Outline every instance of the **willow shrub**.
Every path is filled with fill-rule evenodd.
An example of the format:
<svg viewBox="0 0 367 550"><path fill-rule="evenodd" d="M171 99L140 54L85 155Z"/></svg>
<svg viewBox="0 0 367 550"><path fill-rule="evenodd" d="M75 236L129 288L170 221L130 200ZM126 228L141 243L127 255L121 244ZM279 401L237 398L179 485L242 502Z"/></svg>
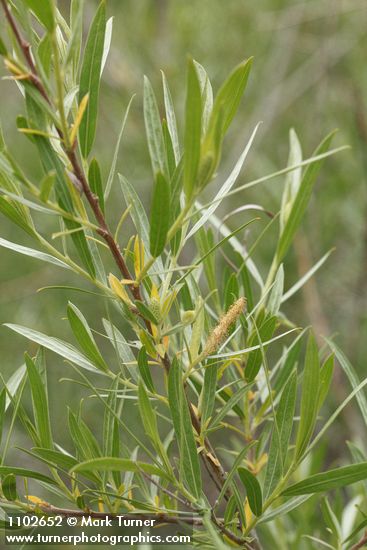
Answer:
<svg viewBox="0 0 367 550"><path fill-rule="evenodd" d="M8 2L0 0L10 35L1 42L1 52L10 77L24 98L24 114L17 119L18 130L31 141L45 174L41 182L32 182L1 139L0 161L1 181L0 211L24 232L34 248L0 238L0 245L65 271L65 283L71 271L81 279L83 292L98 287L89 300L103 300L109 305L107 319L93 320L94 330L78 307L69 301L66 311L74 345L15 323L6 326L40 346L35 358L25 354L25 362L6 383L1 394L1 418L9 414L10 428L2 448L1 475L1 508L45 514L54 514L53 499L90 514L145 514L161 523L194 524L194 543L219 548L231 544L254 549L284 540L284 548L312 544L301 537L304 533L334 548L345 548L364 526L363 514L349 521L347 534L339 526L341 515L322 494L367 479L367 465L361 451L354 447L355 463L336 469L309 472L314 450L342 409L356 395L366 421L366 402L359 383L348 361L331 340L320 351L310 328L297 328L281 309L326 260L328 254L285 292L283 263L302 220L323 160L343 148L330 149L333 134L328 135L305 161L295 132L291 131L289 161L286 169L234 188L256 133L256 128L233 169L210 203L199 203L201 194L217 176L223 143L247 85L252 59L235 67L214 97L208 75L198 61L188 60L183 130L179 133L168 82L162 74L164 119L149 79L144 79L144 117L153 184L149 216L127 175L114 174L120 146L120 134L108 177L103 176L93 146L96 132L100 81L109 48L113 20L106 20L105 2L97 8L84 47L82 43L83 2L71 1L70 22L64 20L53 0ZM64 358L80 382L95 399L96 419L103 419L103 437L95 437L95 427L83 421L83 406L69 412L66 426L75 447L66 451L58 443L52 426L46 376L46 349ZM236 210L248 219L235 230L214 214L229 195L245 201L244 189L284 175L285 186L278 214L270 216L262 207L241 202ZM324 418L322 412L332 379L335 353L353 385L353 391L331 416ZM6 464L15 422L19 420L31 443L24 451L40 462L41 472ZM269 234L277 238L267 275L263 277L255 262L257 247ZM108 223L110 189L116 185L127 205L115 227ZM320 499L323 517L309 531L303 519L312 496L312 511ZM39 233L36 223L46 215L59 232ZM139 426L131 425L124 411L132 402L139 414ZM101 350L102 335L116 352L114 361ZM227 264L224 285L216 266L221 256ZM33 413L21 405L27 391L32 399ZM130 217L134 230L128 235L124 222ZM244 246L243 232L247 243L255 233L252 246ZM247 210L262 216L249 219Z"/></svg>

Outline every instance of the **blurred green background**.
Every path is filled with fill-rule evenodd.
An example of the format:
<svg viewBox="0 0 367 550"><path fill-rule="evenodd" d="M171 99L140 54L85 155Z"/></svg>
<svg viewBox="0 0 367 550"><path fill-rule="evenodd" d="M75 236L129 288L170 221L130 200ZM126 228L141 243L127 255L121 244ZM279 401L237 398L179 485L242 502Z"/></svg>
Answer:
<svg viewBox="0 0 367 550"><path fill-rule="evenodd" d="M287 305L286 314L302 326L312 323L319 336L338 333L338 341L363 377L365 369L364 360L367 350L367 288L365 282L367 263L366 177L367 163L367 89L366 54L367 0L311 0L305 1L263 0L108 0L108 14L114 17L112 47L105 70L100 99L101 106L95 154L107 176L121 122L130 97L136 93L126 128L118 161L118 170L129 177L140 191L144 203L148 205L151 185L149 161L145 139L142 109L142 79L146 73L160 94L160 69L164 70L169 80L177 111L182 114L186 61L188 53L206 67L215 90L235 64L250 56L256 57L244 102L228 136L218 179L207 192L210 197L230 171L258 121L262 124L239 180L240 184L284 167L287 161L289 128L294 127L301 141L305 157L310 156L315 146L331 129L340 128L335 144L349 144L352 148L326 161L304 224L293 251L286 260L286 289L331 247L337 248L312 282ZM0 249L0 322L12 322L34 327L49 334L71 338L64 318L68 299L74 300L91 322L105 312L103 301L86 296L68 294L64 291L36 291L43 286L76 282L67 273ZM37 181L41 172L34 150L25 137L16 132L15 118L23 109L21 96L13 83L5 79L1 84L0 117L7 144L33 180ZM2 326L0 330L1 368L7 378L21 363L23 351L32 346ZM279 178L253 188L240 196L241 203L258 203L272 211L278 211L284 179ZM67 393L72 405L78 403L75 387L66 382L56 387L58 378L72 375L71 369L49 353L48 363L51 391L62 403ZM270 264L273 243L269 236L257 250L255 259L264 275ZM23 243L25 238L2 217L0 221L0 236L16 242ZM110 204L112 222L116 221L124 205L117 182ZM336 374L334 388L338 400L347 393L342 376ZM94 12L96 1L87 0L85 29ZM60 406L54 401L55 423L60 410L60 427L65 419L64 402ZM351 438L350 429L358 439L358 421L345 426L342 418L341 423ZM227 200L224 208L227 212L239 205L239 196ZM69 2L62 1L59 6L67 13ZM93 415L93 403L88 409Z"/></svg>

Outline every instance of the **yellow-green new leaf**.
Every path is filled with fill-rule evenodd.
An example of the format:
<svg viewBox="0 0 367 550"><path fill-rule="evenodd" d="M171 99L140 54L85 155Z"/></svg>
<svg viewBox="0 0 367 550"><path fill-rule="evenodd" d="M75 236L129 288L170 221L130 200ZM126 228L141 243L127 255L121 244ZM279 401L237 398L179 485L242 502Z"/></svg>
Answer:
<svg viewBox="0 0 367 550"><path fill-rule="evenodd" d="M153 257L159 256L163 251L166 243L167 233L169 228L170 214L170 187L169 183L163 174L159 172L157 175L153 193L150 223L150 251Z"/></svg>

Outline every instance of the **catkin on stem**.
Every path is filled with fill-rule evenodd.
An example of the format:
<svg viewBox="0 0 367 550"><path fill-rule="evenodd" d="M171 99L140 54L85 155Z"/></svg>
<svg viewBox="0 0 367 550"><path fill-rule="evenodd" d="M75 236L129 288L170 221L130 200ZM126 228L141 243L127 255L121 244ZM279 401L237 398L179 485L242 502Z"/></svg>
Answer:
<svg viewBox="0 0 367 550"><path fill-rule="evenodd" d="M215 352L226 337L230 328L233 323L235 323L241 314L245 310L246 304L246 299L242 297L235 301L229 309L223 316L217 325L209 336L208 340L206 344L202 355L205 357Z"/></svg>

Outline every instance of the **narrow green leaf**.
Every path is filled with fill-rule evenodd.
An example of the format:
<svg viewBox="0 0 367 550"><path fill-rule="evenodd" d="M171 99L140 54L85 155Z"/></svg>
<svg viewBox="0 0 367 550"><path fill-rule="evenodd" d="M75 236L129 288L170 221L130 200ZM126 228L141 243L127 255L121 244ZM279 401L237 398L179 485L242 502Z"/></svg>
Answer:
<svg viewBox="0 0 367 550"><path fill-rule="evenodd" d="M301 181L299 188L278 243L276 257L279 264L282 261L292 242L295 234L300 224L305 212L310 199L315 182L322 165L323 159L322 159L307 166ZM320 144L312 156L320 155L328 151L335 132L331 132Z"/></svg>
<svg viewBox="0 0 367 550"><path fill-rule="evenodd" d="M145 75L144 80L144 116L147 139L151 162L154 176L156 176L159 172L166 175L167 171L166 159L163 134L161 121L157 104L153 89L148 78Z"/></svg>
<svg viewBox="0 0 367 550"><path fill-rule="evenodd" d="M189 199L193 194L197 180L200 159L201 137L202 113L202 105L200 84L196 68L192 59L188 62L187 83L187 91L185 112L184 157L184 188L186 196Z"/></svg>
<svg viewBox="0 0 367 550"><path fill-rule="evenodd" d="M239 452L229 472L228 473L224 483L218 496L216 502L219 503L225 494L227 489L231 483L239 467L249 451L258 441L252 441L243 448L241 452Z"/></svg>
<svg viewBox="0 0 367 550"><path fill-rule="evenodd" d="M269 296L267 306L268 311L272 315L277 315L279 311L282 300L283 293L284 289L284 271L283 264L281 264L278 269L277 273L275 277L274 284Z"/></svg>
<svg viewBox="0 0 367 550"><path fill-rule="evenodd" d="M224 109L223 116L223 133L226 133L237 111L247 83L253 59L251 58L243 62L235 68L221 87L216 96L214 102L212 114L210 121L210 131L212 131L220 114L221 109Z"/></svg>
<svg viewBox="0 0 367 550"><path fill-rule="evenodd" d="M274 425L268 458L264 487L264 495L266 498L271 494L283 475L285 463L288 451L288 447L292 429L295 410L297 386L297 372L293 371L282 393L276 413L276 425Z"/></svg>
<svg viewBox="0 0 367 550"><path fill-rule="evenodd" d="M138 401L140 413L146 433L151 440L157 452L161 458L165 466L165 468L169 473L171 470L171 466L165 449L159 434L157 420L155 412L152 407L151 402L149 398L143 382L140 379L138 386Z"/></svg>
<svg viewBox="0 0 367 550"><path fill-rule="evenodd" d="M81 457L86 460L99 457L102 455L98 444L94 436L88 426L84 423L80 417L78 419L69 408L68 420L70 433L76 449Z"/></svg>
<svg viewBox="0 0 367 550"><path fill-rule="evenodd" d="M273 509L269 510L260 518L258 523L264 523L272 521L278 517L287 514L311 498L312 495L304 495L300 496L297 496L290 499L280 506Z"/></svg>
<svg viewBox="0 0 367 550"><path fill-rule="evenodd" d="M91 331L85 318L77 307L70 302L69 302L67 310L68 319L74 335L80 346L86 355L98 369L107 372L109 368L102 356L96 344Z"/></svg>
<svg viewBox="0 0 367 550"><path fill-rule="evenodd" d="M102 0L92 22L89 32L85 48L83 62L81 69L79 91L79 104L87 93L89 97L85 112L79 128L79 136L81 153L85 159L88 156L91 150L95 138L97 119L101 68L104 46L106 23L106 19L105 0Z"/></svg>
<svg viewBox="0 0 367 550"><path fill-rule="evenodd" d="M150 231L150 251L153 257L158 257L163 251L166 243L167 233L169 228L170 214L170 186L167 180L162 173L157 173L154 189L151 208Z"/></svg>
<svg viewBox="0 0 367 550"><path fill-rule="evenodd" d="M173 147L171 138L167 124L166 120L163 118L162 125L162 129L164 141L166 160L169 178L171 180L173 176L176 169L176 164Z"/></svg>
<svg viewBox="0 0 367 550"><path fill-rule="evenodd" d="M308 339L303 378L300 418L296 442L295 455L296 460L300 459L306 449L314 430L317 418L319 393L320 389L320 366L317 345L312 332Z"/></svg>
<svg viewBox="0 0 367 550"><path fill-rule="evenodd" d="M105 471L128 471L137 473L144 472L150 475L156 475L160 478L170 480L170 479L164 471L156 466L146 463L138 461L135 461L123 458L109 457L102 457L80 463L71 469L71 472L82 472Z"/></svg>
<svg viewBox="0 0 367 550"><path fill-rule="evenodd" d="M0 55L5 56L7 55L7 50L5 45L0 35Z"/></svg>
<svg viewBox="0 0 367 550"><path fill-rule="evenodd" d="M246 490L247 497L250 508L254 515L259 516L262 514L262 494L261 487L256 477L248 470L246 468L240 467L238 471L239 476Z"/></svg>
<svg viewBox="0 0 367 550"><path fill-rule="evenodd" d="M156 416L152 408L150 401L143 383L139 380L138 394L138 398L140 414L143 422L144 428L146 433L155 445L156 447L160 440L160 436L158 431L158 427L157 423Z"/></svg>
<svg viewBox="0 0 367 550"><path fill-rule="evenodd" d="M115 148L111 166L108 177L104 194L105 201L108 199L113 183L115 175L117 162L119 154L120 146L127 119L128 117L134 96L132 96L129 102L124 115Z"/></svg>
<svg viewBox="0 0 367 550"><path fill-rule="evenodd" d="M116 419L117 409L117 394L119 386L119 376L116 376L111 385L109 389L107 404L104 414L103 433L103 452L105 456L114 456L113 452L114 448L113 440L114 438L114 424Z"/></svg>
<svg viewBox="0 0 367 550"><path fill-rule="evenodd" d="M44 334L29 328L13 324L4 324L9 328L28 339L35 342L77 365L84 369L91 371L97 374L101 374L101 370L96 369L92 363L82 354L75 348L69 344L61 340Z"/></svg>
<svg viewBox="0 0 367 550"><path fill-rule="evenodd" d="M209 124L210 117L212 112L213 104L213 92L209 77L203 66L201 64L194 60L194 64L197 70L201 90L203 111L202 118L202 135L205 135Z"/></svg>
<svg viewBox="0 0 367 550"><path fill-rule="evenodd" d="M8 501L13 501L17 499L17 495L16 478L14 474L10 473L5 476L1 481L1 485L2 491L5 497Z"/></svg>
<svg viewBox="0 0 367 550"><path fill-rule="evenodd" d="M291 496L318 493L345 487L351 484L367 479L367 462L364 462L355 464L331 470L311 476L302 481L292 485L282 492L282 496Z"/></svg>
<svg viewBox="0 0 367 550"><path fill-rule="evenodd" d="M104 195L102 185L102 181L100 169L98 162L94 157L89 165L88 176L88 181L92 191L98 197L99 203L103 213L105 208L104 199Z"/></svg>
<svg viewBox="0 0 367 550"><path fill-rule="evenodd" d="M265 342L271 339L277 324L277 316L271 316L266 318L259 328L249 340L248 347L258 346L261 342ZM261 367L263 359L261 348L249 352L247 363L245 369L245 376L247 381L253 381L256 377Z"/></svg>
<svg viewBox="0 0 367 550"><path fill-rule="evenodd" d="M23 381L26 374L26 366L23 364L17 369L15 371L8 380L6 384L6 397L5 412L7 411L10 404L12 400L15 396L17 392Z"/></svg>
<svg viewBox="0 0 367 550"><path fill-rule="evenodd" d="M27 219L22 216L13 204L8 199L1 195L0 196L0 212L31 236L35 236L35 230L32 223L31 226Z"/></svg>
<svg viewBox="0 0 367 550"><path fill-rule="evenodd" d="M51 68L52 50L52 39L50 34L46 33L41 40L38 46L37 53L44 72L48 78L49 77Z"/></svg>
<svg viewBox="0 0 367 550"><path fill-rule="evenodd" d="M29 380L31 388L34 418L37 431L41 445L46 448L53 448L53 442L51 430L47 392L40 374L35 364L29 355L25 353L25 361Z"/></svg>
<svg viewBox="0 0 367 550"><path fill-rule="evenodd" d="M138 365L139 371L143 380L149 391L155 393L155 389L152 377L149 366L145 347L143 345L139 351L137 361L138 359Z"/></svg>
<svg viewBox="0 0 367 550"><path fill-rule="evenodd" d="M14 474L15 476L19 476L38 480L50 485L56 485L56 482L51 478L38 472L29 469L9 466L0 466L0 475Z"/></svg>
<svg viewBox="0 0 367 550"><path fill-rule="evenodd" d="M76 458L57 450L40 447L36 447L32 449L33 453L38 456L40 460L44 461L48 464L55 465L67 471L74 467L78 462Z"/></svg>
<svg viewBox="0 0 367 550"><path fill-rule="evenodd" d="M55 171L52 171L45 175L45 176L42 180L40 186L40 196L39 196L41 201L46 202L48 201L51 191L55 183L56 175Z"/></svg>
<svg viewBox="0 0 367 550"><path fill-rule="evenodd" d="M21 254L34 258L38 260L44 261L65 269L70 269L70 267L66 264L57 258L45 253L41 252L37 250L13 243L2 238L0 238L0 246L14 251Z"/></svg>
<svg viewBox="0 0 367 550"><path fill-rule="evenodd" d="M237 404L244 396L249 390L252 384L247 384L235 392L221 409L210 424L210 430L212 430L219 425L222 419L229 413L234 409Z"/></svg>
<svg viewBox="0 0 367 550"><path fill-rule="evenodd" d="M330 387L334 370L334 354L331 354L325 361L322 366L320 372L320 388L318 404L318 410L320 410L329 392Z"/></svg>
<svg viewBox="0 0 367 550"><path fill-rule="evenodd" d="M201 405L201 422L204 427L207 422L211 417L214 409L217 382L218 366L216 362L209 360L205 366L204 381L201 395L200 399Z"/></svg>
<svg viewBox="0 0 367 550"><path fill-rule="evenodd" d="M181 367L176 357L172 363L168 379L168 400L174 427L180 450L180 468L184 478L190 491L196 498L200 498L202 489L201 475L200 468L189 410L185 394L183 388L183 384L181 374Z"/></svg>
<svg viewBox="0 0 367 550"><path fill-rule="evenodd" d="M352 365L346 356L334 342L330 339L326 338L327 343L333 352L340 365L344 371L353 389L357 388L359 386L360 382L356 373ZM364 392L358 392L356 395L356 399L358 404L364 421L367 427L367 400L366 396Z"/></svg>
<svg viewBox="0 0 367 550"><path fill-rule="evenodd" d="M177 128L176 117L175 113L172 99L168 83L165 74L161 71L162 75L165 109L168 129L170 135L174 153L176 165L179 163L181 155Z"/></svg>

